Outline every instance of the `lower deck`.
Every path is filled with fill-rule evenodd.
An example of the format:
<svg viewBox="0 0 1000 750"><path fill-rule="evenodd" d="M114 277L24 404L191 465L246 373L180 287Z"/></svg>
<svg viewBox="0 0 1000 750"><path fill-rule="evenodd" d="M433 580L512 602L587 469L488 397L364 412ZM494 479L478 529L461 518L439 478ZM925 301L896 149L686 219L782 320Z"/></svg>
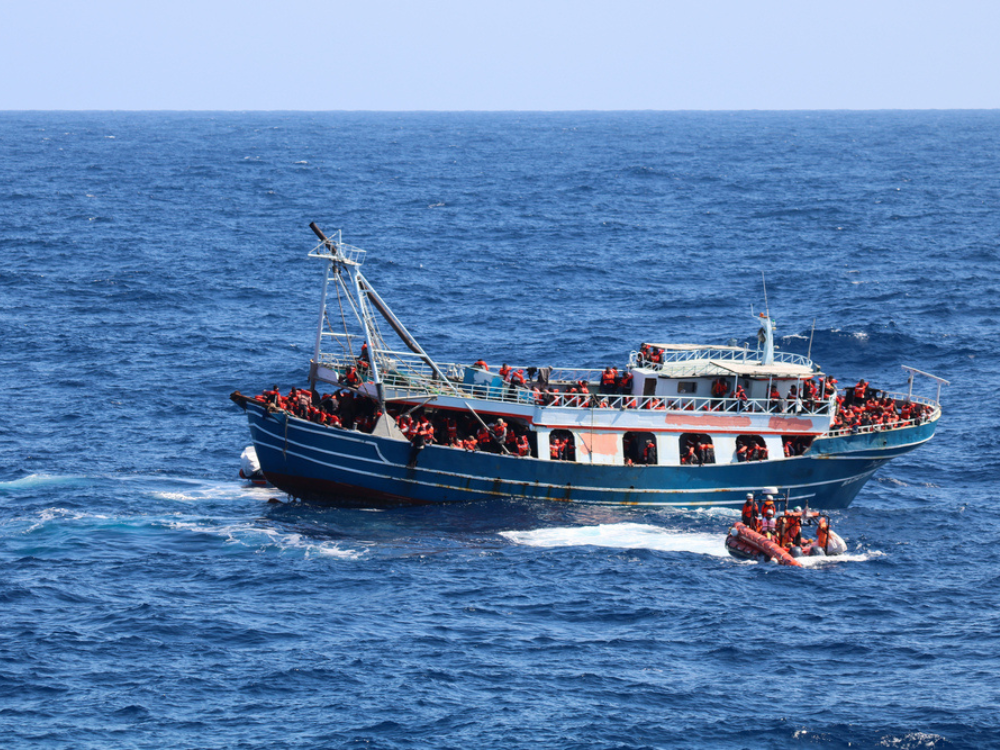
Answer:
<svg viewBox="0 0 1000 750"><path fill-rule="evenodd" d="M334 504L384 505L388 504L457 502L507 497L607 504L740 507L747 492L771 485L790 492L793 501L827 509L847 507L869 478L886 462L932 438L935 422L887 432L817 439L805 455L778 460L697 465L601 465L468 451L430 444L421 448L406 441L319 425L281 413L268 413L262 405L249 400L247 410L253 439L264 474L280 489L296 497Z"/></svg>

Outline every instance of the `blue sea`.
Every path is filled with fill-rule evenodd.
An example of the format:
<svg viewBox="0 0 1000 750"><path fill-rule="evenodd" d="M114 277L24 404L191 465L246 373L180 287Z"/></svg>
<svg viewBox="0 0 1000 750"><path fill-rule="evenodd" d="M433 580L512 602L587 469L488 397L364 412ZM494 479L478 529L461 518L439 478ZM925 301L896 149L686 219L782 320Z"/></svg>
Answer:
<svg viewBox="0 0 1000 750"><path fill-rule="evenodd" d="M930 112L500 113L0 113L0 679L0 748L20 748L533 748L613 750L648 748L1000 748L1000 387L1000 112ZM834 523L850 554L800 571L727 557L722 538L737 513L504 502L367 511L267 503L277 491L244 486L237 475L249 428L228 393L305 385L318 315L322 267L306 255L316 242L309 221L368 251L364 272L428 351L439 360L620 367L641 341L724 343L753 340L766 296L784 350L810 354L844 385L863 377L877 387L906 391L905 364L945 378L942 418L934 441L884 467ZM934 396L934 383L918 378L916 392Z"/></svg>

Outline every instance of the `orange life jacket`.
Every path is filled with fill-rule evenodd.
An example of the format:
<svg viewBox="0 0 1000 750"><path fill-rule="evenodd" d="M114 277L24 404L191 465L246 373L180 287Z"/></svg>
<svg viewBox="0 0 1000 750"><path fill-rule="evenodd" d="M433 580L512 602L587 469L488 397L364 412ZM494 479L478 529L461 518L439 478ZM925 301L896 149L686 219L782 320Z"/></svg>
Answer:
<svg viewBox="0 0 1000 750"><path fill-rule="evenodd" d="M829 541L829 526L826 519L821 519L817 529L817 544L821 547L825 549Z"/></svg>

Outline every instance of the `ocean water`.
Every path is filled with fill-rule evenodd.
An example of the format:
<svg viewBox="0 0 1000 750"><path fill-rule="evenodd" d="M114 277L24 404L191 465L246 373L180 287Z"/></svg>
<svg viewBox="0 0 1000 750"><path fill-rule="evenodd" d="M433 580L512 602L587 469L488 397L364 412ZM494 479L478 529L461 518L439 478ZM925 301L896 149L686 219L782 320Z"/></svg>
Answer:
<svg viewBox="0 0 1000 750"><path fill-rule="evenodd" d="M995 376L1000 368L1000 112L372 114L365 113L0 113L0 507L0 745L4 748L899 748L1000 748L1000 444ZM431 354L444 361L477 359L597 366L619 363L643 340L725 343L752 338L765 292L784 349L811 355L845 384L864 376L878 387L905 390L904 363L946 378L943 419L932 443L888 465L834 521L851 554L801 571L735 561L721 545L735 513L505 502L371 511L267 503L275 491L244 487L236 476L248 426L228 393L305 384L316 321L321 267L305 255L315 243L309 221L369 251L365 272Z"/></svg>

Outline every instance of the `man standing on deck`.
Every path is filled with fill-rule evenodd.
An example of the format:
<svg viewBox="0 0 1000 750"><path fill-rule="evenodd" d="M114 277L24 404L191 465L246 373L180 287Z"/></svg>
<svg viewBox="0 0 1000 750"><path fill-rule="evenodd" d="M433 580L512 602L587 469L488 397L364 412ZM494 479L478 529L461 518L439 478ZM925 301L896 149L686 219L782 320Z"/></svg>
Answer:
<svg viewBox="0 0 1000 750"><path fill-rule="evenodd" d="M742 509L742 523L752 530L758 531L758 506L755 501L753 493L747 493L745 503Z"/></svg>

